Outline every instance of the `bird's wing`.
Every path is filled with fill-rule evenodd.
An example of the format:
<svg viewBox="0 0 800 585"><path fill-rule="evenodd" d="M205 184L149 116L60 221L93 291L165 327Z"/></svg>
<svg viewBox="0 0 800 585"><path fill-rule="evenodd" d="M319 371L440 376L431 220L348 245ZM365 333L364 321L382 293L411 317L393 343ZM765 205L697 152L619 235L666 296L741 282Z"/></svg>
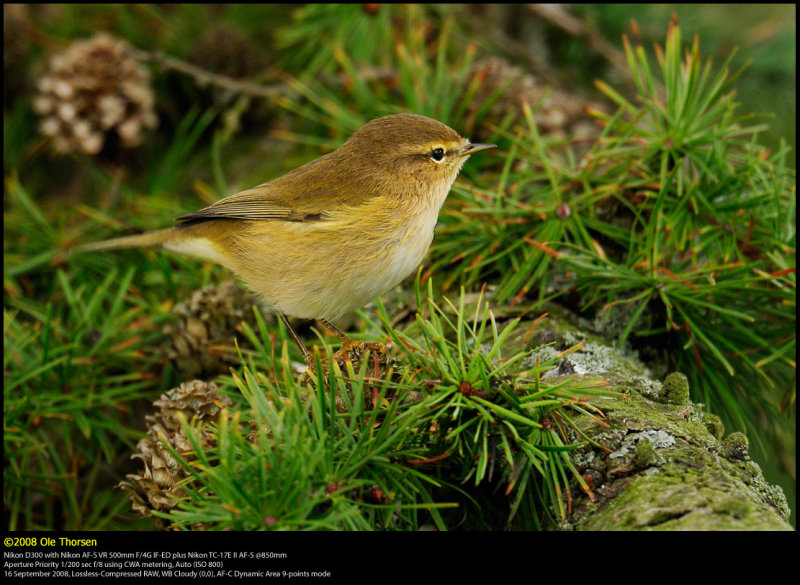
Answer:
<svg viewBox="0 0 800 585"><path fill-rule="evenodd" d="M205 220L218 219L265 220L277 219L291 221L309 221L321 219L325 211L325 205L318 203L329 199L322 191L318 192L316 197L311 197L306 201L280 201L266 184L252 189L246 190L221 200L205 208L180 217L176 220L182 224Z"/></svg>
<svg viewBox="0 0 800 585"><path fill-rule="evenodd" d="M230 196L217 202L210 206L178 218L177 221L182 224L215 219L313 221L325 220L336 209L342 206L358 206L370 197L364 195L368 190L360 188L354 182L330 180L331 176L336 177L341 175L336 167L335 159L326 165L321 165L324 156L283 176L266 183Z"/></svg>

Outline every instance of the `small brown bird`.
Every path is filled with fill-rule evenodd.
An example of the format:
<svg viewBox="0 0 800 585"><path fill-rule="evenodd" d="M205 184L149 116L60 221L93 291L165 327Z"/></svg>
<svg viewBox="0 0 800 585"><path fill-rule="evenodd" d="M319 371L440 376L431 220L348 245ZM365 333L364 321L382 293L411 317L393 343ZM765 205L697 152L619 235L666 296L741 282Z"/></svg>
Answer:
<svg viewBox="0 0 800 585"><path fill-rule="evenodd" d="M310 366L314 360L289 324L286 315L319 320L343 341L342 353L358 344L329 322L369 302L393 287L416 269L430 246L439 211L462 165L470 155L496 146L491 144L472 144L445 125L433 119L413 114L398 114L375 119L362 127L338 149L271 181L220 200L209 207L178 218L179 225L168 229L83 245L78 252L161 245L168 250L216 262L231 269L278 313Z"/></svg>

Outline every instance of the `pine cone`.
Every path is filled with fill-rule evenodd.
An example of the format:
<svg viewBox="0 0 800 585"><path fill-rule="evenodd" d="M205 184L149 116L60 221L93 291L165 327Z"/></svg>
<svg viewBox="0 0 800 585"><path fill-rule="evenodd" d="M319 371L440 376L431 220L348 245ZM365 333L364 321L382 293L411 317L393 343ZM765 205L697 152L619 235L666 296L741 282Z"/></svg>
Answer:
<svg viewBox="0 0 800 585"><path fill-rule="evenodd" d="M60 153L76 151L92 155L99 154L108 138L117 138L123 147L134 147L141 143L143 129L154 129L157 125L157 118L153 109L154 99L150 84L149 71L137 61L125 53L129 44L106 33L100 33L89 40L75 42L64 51L50 56L36 82L37 92L33 101L34 110L44 117L39 127L42 133L52 138L53 147Z"/></svg>
<svg viewBox="0 0 800 585"><path fill-rule="evenodd" d="M559 90L551 90L538 83L534 77L501 58L492 57L476 62L472 67L473 75L481 76L481 83L473 99L474 104L482 104L495 92L502 87L508 87L490 107L484 122L499 124L510 111L515 112L512 122L521 123L523 117L521 103L524 99L532 108L537 107L535 118L540 133L556 138L588 138L598 136L601 130L594 123L592 118L584 112L585 101L578 97Z"/></svg>
<svg viewBox="0 0 800 585"><path fill-rule="evenodd" d="M229 371L230 365L239 363L233 340L241 330L241 321L247 322L252 327L256 326L253 306L261 306L257 296L229 281L219 285L211 285L194 292L189 299L176 305L171 312L178 317L175 323L167 325L162 329L172 342L165 348L167 356L181 373L188 377L210 378ZM239 347L248 346L243 336L238 335ZM226 346L231 351L225 351Z"/></svg>
<svg viewBox="0 0 800 585"><path fill-rule="evenodd" d="M253 79L255 83L262 83L269 68L269 57L264 48L269 46L269 39L262 35L253 38L234 28L222 25L209 27L196 41L188 59L205 70L238 80L248 80ZM226 110L221 119L226 131L264 133L266 124L278 115L277 107L270 100L252 99L244 94L213 84L197 84L200 101Z"/></svg>
<svg viewBox="0 0 800 585"><path fill-rule="evenodd" d="M252 77L263 72L266 68L268 61L266 55L260 46L237 29L224 26L211 26L197 40L190 57L191 61L209 71L237 79Z"/></svg>
<svg viewBox="0 0 800 585"><path fill-rule="evenodd" d="M195 379L165 393L152 404L159 409L155 414L146 416L149 436L140 440L137 446L139 452L132 455L132 459L141 459L145 468L137 474L129 474L119 487L127 491L134 510L144 517L151 517L153 510L166 512L174 508L180 499L187 495L182 487L190 476L184 468L171 454L162 442L162 438L187 461L195 460L194 451L180 424L178 413L182 413L199 430L202 447L209 448L216 446L216 436L207 425L216 421L222 409L231 407L233 403L227 396L217 394L217 385ZM162 530L167 526L158 518L157 523Z"/></svg>

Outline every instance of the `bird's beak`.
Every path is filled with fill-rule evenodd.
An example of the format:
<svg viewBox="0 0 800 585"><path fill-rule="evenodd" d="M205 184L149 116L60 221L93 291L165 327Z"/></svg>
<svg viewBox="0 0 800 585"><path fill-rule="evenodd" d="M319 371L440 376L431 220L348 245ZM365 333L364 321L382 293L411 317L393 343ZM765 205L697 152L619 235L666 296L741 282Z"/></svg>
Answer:
<svg viewBox="0 0 800 585"><path fill-rule="evenodd" d="M475 144L469 143L462 149L459 155L462 156L468 156L487 149L496 148L496 145L492 144Z"/></svg>

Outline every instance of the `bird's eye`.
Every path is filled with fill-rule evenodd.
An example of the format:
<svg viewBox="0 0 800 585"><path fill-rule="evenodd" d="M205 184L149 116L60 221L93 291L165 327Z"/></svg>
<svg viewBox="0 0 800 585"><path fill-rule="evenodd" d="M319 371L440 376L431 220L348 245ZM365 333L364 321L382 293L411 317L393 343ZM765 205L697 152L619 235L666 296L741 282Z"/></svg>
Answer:
<svg viewBox="0 0 800 585"><path fill-rule="evenodd" d="M435 161L437 162L441 162L443 160L444 156L444 149L440 148L436 148L431 151L429 156Z"/></svg>

